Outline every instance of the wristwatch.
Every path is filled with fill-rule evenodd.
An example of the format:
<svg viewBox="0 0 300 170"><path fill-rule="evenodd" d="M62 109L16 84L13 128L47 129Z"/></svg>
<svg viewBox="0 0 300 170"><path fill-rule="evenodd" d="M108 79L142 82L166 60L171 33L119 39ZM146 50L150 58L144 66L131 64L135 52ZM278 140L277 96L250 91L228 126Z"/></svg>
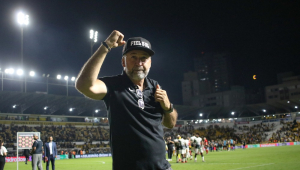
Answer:
<svg viewBox="0 0 300 170"><path fill-rule="evenodd" d="M172 102L170 105L170 109L169 110L165 110L164 113L169 114L173 112L174 108Z"/></svg>

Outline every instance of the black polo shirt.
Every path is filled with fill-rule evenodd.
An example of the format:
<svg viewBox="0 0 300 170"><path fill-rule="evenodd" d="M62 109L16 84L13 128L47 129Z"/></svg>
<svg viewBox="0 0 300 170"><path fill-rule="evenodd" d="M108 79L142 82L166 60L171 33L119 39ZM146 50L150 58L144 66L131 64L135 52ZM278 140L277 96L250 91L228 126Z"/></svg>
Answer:
<svg viewBox="0 0 300 170"><path fill-rule="evenodd" d="M165 143L163 137L162 116L162 109L159 102L155 102L154 96L156 89L157 82L149 78L145 78L145 88L143 92L143 98L145 105L144 109L141 109L138 104L139 98L136 93L137 86L133 84L124 71L121 75L99 78L107 85L107 94L103 99L107 107L110 126L110 142L113 160L113 170L164 170L170 167L170 164L166 161L165 150Z"/></svg>
<svg viewBox="0 0 300 170"><path fill-rule="evenodd" d="M36 149L34 153L32 154L42 154L42 150L43 142L39 139L38 138L35 142L34 140L33 147L36 147Z"/></svg>

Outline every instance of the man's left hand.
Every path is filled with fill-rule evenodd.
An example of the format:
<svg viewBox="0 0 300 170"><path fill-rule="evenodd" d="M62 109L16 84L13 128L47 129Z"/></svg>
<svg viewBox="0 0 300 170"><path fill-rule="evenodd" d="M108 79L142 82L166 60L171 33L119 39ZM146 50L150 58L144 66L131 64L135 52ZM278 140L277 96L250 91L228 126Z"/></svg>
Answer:
<svg viewBox="0 0 300 170"><path fill-rule="evenodd" d="M170 109L171 106L169 105L171 105L168 97L166 91L161 89L159 85L156 86L156 91L154 97L155 97L155 101L160 103L160 104L163 109L164 110L166 111Z"/></svg>

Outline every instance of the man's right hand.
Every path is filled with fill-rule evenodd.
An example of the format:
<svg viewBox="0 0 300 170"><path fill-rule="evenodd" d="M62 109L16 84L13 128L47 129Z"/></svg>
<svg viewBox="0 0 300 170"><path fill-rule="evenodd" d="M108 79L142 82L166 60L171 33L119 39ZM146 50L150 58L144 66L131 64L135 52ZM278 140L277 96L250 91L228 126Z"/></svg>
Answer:
<svg viewBox="0 0 300 170"><path fill-rule="evenodd" d="M124 35L120 32L116 30L114 30L105 41L110 48L115 48L123 45L127 42L123 41Z"/></svg>

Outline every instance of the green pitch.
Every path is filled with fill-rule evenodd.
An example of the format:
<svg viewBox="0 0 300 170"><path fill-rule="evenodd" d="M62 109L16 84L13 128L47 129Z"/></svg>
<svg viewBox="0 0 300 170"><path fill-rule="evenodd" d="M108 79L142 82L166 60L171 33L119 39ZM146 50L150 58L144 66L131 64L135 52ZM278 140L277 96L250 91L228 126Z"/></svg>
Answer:
<svg viewBox="0 0 300 170"><path fill-rule="evenodd" d="M251 170L249 169L262 170L289 170L300 169L300 145L295 146L283 146L279 147L257 148L252 148L244 150L240 149L233 151L211 152L207 155L204 155L206 162L202 162L200 157L198 157L198 162L190 161L187 163L175 163L175 157L171 163L173 170L217 170L239 170L244 169ZM106 157L104 158L84 158L80 159L58 160L56 162L56 169L59 170L112 170L112 161L111 157ZM19 170L31 170L31 162L27 165L23 162L19 162ZM16 163L6 163L4 169L7 170L16 170ZM46 170L44 162L43 164L44 170ZM124 155L124 159L126 159L126 155ZM127 170L125 166L123 170Z"/></svg>

